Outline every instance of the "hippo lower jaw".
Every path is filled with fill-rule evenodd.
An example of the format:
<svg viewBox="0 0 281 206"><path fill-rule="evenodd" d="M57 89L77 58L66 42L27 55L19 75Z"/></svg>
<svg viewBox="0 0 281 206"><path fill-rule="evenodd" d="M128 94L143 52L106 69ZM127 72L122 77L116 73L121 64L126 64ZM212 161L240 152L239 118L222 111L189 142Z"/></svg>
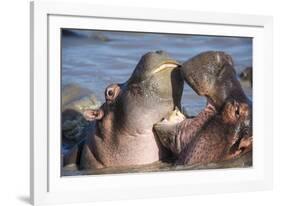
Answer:
<svg viewBox="0 0 281 206"><path fill-rule="evenodd" d="M165 147L169 149L177 156L180 154L183 149L192 139L202 128L211 118L217 114L215 107L211 103L207 102L206 106L197 116L190 118L191 117L186 117L176 108L173 112L169 114L171 116L163 118L163 120L155 124L153 128L156 134L160 141ZM183 128L189 128L187 130Z"/></svg>

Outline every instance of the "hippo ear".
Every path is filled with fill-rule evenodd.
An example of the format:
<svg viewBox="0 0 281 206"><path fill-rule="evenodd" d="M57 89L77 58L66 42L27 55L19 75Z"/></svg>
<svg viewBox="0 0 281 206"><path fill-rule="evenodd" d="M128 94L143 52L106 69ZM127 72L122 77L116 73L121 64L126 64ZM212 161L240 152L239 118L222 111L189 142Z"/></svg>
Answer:
<svg viewBox="0 0 281 206"><path fill-rule="evenodd" d="M84 111L83 115L86 120L91 121L99 120L103 118L104 114L104 112L100 109L94 110L92 109L88 109Z"/></svg>

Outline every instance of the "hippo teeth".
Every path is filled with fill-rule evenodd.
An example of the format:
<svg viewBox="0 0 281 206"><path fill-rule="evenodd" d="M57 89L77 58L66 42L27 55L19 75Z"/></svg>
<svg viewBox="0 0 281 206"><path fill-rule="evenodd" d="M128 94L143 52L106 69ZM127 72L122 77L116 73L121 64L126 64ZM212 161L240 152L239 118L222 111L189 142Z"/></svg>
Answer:
<svg viewBox="0 0 281 206"><path fill-rule="evenodd" d="M167 69L170 68L176 68L180 65L173 63L165 63L163 64L157 68L152 72L154 74Z"/></svg>

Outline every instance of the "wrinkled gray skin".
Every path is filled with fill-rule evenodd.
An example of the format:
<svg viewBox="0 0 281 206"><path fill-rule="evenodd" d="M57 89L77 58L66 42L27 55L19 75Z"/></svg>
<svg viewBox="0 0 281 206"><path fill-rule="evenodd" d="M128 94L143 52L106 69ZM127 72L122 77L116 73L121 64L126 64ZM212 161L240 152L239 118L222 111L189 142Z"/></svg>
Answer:
<svg viewBox="0 0 281 206"><path fill-rule="evenodd" d="M251 102L244 93L236 75L232 58L224 52L217 52L212 51L202 53L185 62L181 68L182 75L188 85L190 85L198 95L205 96L207 100L207 107L195 117L186 119L180 122L165 123L161 122L155 125L154 129L161 143L172 151L178 158L177 164L183 164L206 163L224 160L238 154L236 150L242 149L246 151L244 147L238 145L247 145L251 148L252 128L252 106Z"/></svg>
<svg viewBox="0 0 281 206"><path fill-rule="evenodd" d="M109 86L105 92L105 97L106 101L99 110L89 110L85 112L85 118L92 122L93 130L83 145L77 146L68 154L64 156L64 165L76 162L80 169L91 169L107 167L148 164L156 161L163 160L168 157L170 153L162 146L154 136L152 128L155 123L161 120L161 118L176 107L181 108L180 104L183 88L183 80L178 68L179 64L168 56L165 52L158 51L156 52L149 52L142 57L128 81L122 84L114 84Z"/></svg>

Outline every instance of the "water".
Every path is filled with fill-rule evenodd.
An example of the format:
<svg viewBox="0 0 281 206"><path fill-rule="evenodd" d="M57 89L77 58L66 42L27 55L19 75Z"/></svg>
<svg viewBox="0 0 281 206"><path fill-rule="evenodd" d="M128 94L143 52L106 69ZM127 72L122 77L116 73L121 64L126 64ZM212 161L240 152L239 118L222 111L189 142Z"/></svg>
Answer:
<svg viewBox="0 0 281 206"><path fill-rule="evenodd" d="M238 73L246 67L252 65L252 38L225 37L190 35L155 34L145 33L119 32L96 31L76 30L70 30L79 35L66 35L62 36L62 86L72 83L74 83L94 91L98 100L104 102L104 90L109 84L125 82L128 79L142 55L150 51L163 50L169 53L170 56L182 62L201 52L211 50L217 50L224 51L232 56L235 64L235 68ZM205 105L205 98L197 95L185 83L185 86L182 100L182 104L190 115L196 115ZM243 88L248 97L252 100L252 89L246 84L242 84Z"/></svg>
<svg viewBox="0 0 281 206"><path fill-rule="evenodd" d="M215 169L238 168L248 168L252 167L252 152L247 152L238 158L233 160L228 160L222 161L218 163L200 164L188 165L174 165L170 163L165 163L160 161L145 165L134 165L123 167L110 167L98 169L90 170L79 170L73 165L67 166L62 169L62 176L66 176L89 175L97 175L114 174L131 173L129 174L136 173L159 172L179 171L186 170L198 170Z"/></svg>

